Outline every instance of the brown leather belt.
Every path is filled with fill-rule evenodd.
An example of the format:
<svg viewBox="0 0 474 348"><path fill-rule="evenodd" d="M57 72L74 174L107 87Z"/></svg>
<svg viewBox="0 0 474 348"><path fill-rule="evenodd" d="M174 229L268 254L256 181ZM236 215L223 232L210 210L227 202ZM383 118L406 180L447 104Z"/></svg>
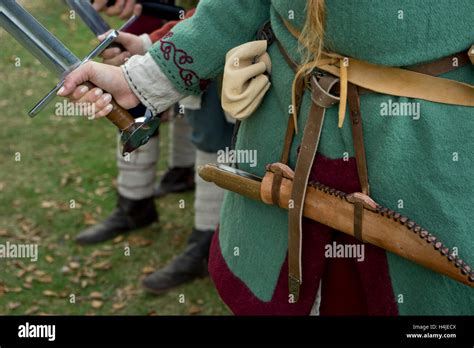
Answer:
<svg viewBox="0 0 474 348"><path fill-rule="evenodd" d="M338 91L337 85L340 79L327 73L318 72L310 77L310 85L306 77L296 82L296 100L293 106L295 115L299 113L300 104L306 89L311 89L312 104L304 130L300 151L297 159L289 208L288 223L289 228L288 233L289 292L295 302L298 301L300 288L302 281L301 259L302 249L302 222L304 201L309 177L317 150L323 125L326 109L333 106L339 102L338 94L330 94L333 90ZM367 164L364 142L362 118L360 110L360 95L375 92L348 83L348 101L357 170L362 193L370 195ZM464 51L435 61L409 67L405 69L428 75L435 76L444 74L462 67L470 63L468 52ZM292 116L290 114L280 163L288 164L291 146L294 138L295 128ZM268 22L262 29L260 33L265 33L260 37L271 38L269 44L276 42L285 60L293 70L297 72L298 66L289 56L282 45L275 37ZM363 203L354 202L354 236L363 242L362 225L364 208ZM283 173L276 171L272 188L272 200L274 204L279 205L279 194Z"/></svg>

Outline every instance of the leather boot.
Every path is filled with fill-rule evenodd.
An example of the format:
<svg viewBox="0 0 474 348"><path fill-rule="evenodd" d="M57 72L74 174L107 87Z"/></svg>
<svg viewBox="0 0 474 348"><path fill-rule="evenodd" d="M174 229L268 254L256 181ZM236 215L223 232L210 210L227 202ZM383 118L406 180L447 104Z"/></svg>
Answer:
<svg viewBox="0 0 474 348"><path fill-rule="evenodd" d="M80 233L75 239L78 244L86 245L98 243L112 239L119 235L139 229L150 225L158 220L158 215L155 206L153 197L139 200L130 200L118 194L117 208L113 211L111 215L102 222L87 229Z"/></svg>
<svg viewBox="0 0 474 348"><path fill-rule="evenodd" d="M208 275L208 269L207 265L209 254L210 245L214 231L201 231L194 228L188 242L186 250L181 254L173 259L168 265L145 278L142 283L145 289L155 294L161 294L174 288L180 285L191 281L200 277L204 277Z"/></svg>
<svg viewBox="0 0 474 348"><path fill-rule="evenodd" d="M155 198L159 198L163 197L168 194L173 193L177 193L194 190L195 186L195 181L194 179L195 175L194 166L181 168L179 167L169 168L157 186L155 190Z"/></svg>

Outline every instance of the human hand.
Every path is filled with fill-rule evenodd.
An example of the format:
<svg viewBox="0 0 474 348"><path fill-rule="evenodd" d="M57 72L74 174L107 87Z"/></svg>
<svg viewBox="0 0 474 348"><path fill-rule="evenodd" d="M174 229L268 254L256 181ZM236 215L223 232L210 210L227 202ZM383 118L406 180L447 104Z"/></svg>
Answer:
<svg viewBox="0 0 474 348"><path fill-rule="evenodd" d="M115 42L121 44L126 51L123 51L119 48L115 47L106 49L101 55L103 59L103 63L116 66L123 64L127 59L133 55L142 55L146 53L144 45L142 40L139 36L124 32L120 32ZM110 32L105 33L97 37L102 42Z"/></svg>
<svg viewBox="0 0 474 348"><path fill-rule="evenodd" d="M142 9L142 4L137 4L137 0L116 0L114 5L107 7L108 0L93 0L93 6L97 11L104 12L109 16L117 16L122 19L127 19L134 15L140 16Z"/></svg>
<svg viewBox="0 0 474 348"><path fill-rule="evenodd" d="M140 101L130 88L120 67L113 66L94 62L88 62L67 75L63 86L58 92L58 96L67 97L75 103L89 103L93 105L91 109L92 114L86 116L98 118L107 116L113 108L111 102L113 97L119 105L125 109L130 109L138 105ZM82 84L89 81L98 87L90 89Z"/></svg>

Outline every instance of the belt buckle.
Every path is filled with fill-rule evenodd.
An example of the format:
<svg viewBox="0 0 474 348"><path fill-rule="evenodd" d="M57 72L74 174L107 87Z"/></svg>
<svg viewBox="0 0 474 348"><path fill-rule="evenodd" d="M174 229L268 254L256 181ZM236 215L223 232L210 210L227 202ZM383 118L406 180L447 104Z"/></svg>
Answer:
<svg viewBox="0 0 474 348"><path fill-rule="evenodd" d="M311 97L313 102L319 106L325 108L329 108L336 104L340 102L339 96L331 94L331 90L339 83L340 79L332 75L318 71L310 76L310 81L312 93Z"/></svg>

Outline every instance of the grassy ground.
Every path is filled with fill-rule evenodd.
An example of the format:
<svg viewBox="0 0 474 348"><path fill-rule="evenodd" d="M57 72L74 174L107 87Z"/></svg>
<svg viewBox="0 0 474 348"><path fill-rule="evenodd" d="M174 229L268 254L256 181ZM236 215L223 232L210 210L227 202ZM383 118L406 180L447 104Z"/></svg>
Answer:
<svg viewBox="0 0 474 348"><path fill-rule="evenodd" d="M54 116L54 103L35 119L30 119L26 112L58 81L4 31L0 30L0 243L38 243L39 257L37 263L26 259L0 259L0 314L98 314L175 315L202 314L206 315L227 314L228 310L222 303L209 279L202 279L162 296L147 295L139 285L144 275L165 264L177 253L182 250L193 225L193 194L175 195L157 201L162 222L135 234L95 247L79 247L71 240L80 230L108 215L115 203L114 180L116 173L114 155L116 131L107 120L91 121L76 117L65 118ZM62 40L76 55L83 57L96 43L95 39L79 20L70 20L67 9L60 0L25 0L24 4L45 26ZM161 174L166 167L167 128L165 124L161 129L162 154L158 170ZM185 199L186 209L178 209L179 199ZM130 256L125 255L126 246L130 246ZM75 202L75 208L71 208L71 200Z"/></svg>

